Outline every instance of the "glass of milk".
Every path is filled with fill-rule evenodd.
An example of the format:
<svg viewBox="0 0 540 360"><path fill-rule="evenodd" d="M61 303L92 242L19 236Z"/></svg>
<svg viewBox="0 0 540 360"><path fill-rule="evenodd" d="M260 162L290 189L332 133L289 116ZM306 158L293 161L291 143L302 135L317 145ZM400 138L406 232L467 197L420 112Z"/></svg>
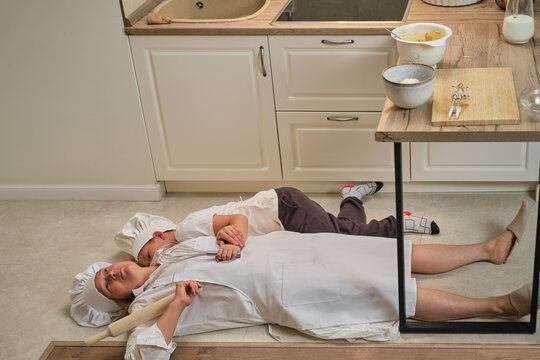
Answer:
<svg viewBox="0 0 540 360"><path fill-rule="evenodd" d="M503 36L509 43L518 44L522 44L527 43L534 34L534 19L533 0L507 0L504 20L503 25Z"/></svg>

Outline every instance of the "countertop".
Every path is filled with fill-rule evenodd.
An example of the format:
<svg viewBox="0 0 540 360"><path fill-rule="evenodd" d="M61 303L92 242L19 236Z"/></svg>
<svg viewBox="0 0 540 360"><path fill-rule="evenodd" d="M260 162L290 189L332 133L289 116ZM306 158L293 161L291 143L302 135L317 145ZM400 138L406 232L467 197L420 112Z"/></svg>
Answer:
<svg viewBox="0 0 540 360"><path fill-rule="evenodd" d="M538 85L540 81L540 6L536 5L535 10L535 35L528 43L521 45L513 45L505 41L502 35L502 23L472 24L450 24L454 34L448 39L445 55L436 68L469 68L492 67L512 67L517 100L522 89L529 86ZM375 136L377 141L388 142L510 142L523 141L540 141L540 121L535 121L526 114L520 104L520 125L451 126L435 127L431 125L432 105L432 99L420 107L409 110L398 108L388 98L384 105Z"/></svg>
<svg viewBox="0 0 540 360"><path fill-rule="evenodd" d="M339 23L335 22L327 23L320 22L304 23L272 23L289 0L271 0L269 7L257 17L240 22L204 23L178 23L158 25L147 25L145 16L132 26L124 28L128 35L316 35L320 34L331 35L372 35L387 34L383 27L394 28L403 24L403 22L345 22ZM497 24L502 23L504 12L496 4L494 0L484 0L472 5L460 7L441 7L427 4L419 0L412 0L406 23L423 22L435 22L450 25L450 24L487 23Z"/></svg>

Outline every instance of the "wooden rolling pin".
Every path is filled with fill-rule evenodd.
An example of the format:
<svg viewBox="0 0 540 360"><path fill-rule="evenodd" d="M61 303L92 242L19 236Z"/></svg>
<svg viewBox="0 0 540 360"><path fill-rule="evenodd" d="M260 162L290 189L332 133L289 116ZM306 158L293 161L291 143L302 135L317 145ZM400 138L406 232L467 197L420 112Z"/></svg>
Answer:
<svg viewBox="0 0 540 360"><path fill-rule="evenodd" d="M175 291L169 295L151 304L132 314L126 316L108 325L106 330L94 336L87 338L84 342L87 346L91 346L103 339L110 336L117 336L132 329L141 324L155 318L164 313L168 306L175 296Z"/></svg>

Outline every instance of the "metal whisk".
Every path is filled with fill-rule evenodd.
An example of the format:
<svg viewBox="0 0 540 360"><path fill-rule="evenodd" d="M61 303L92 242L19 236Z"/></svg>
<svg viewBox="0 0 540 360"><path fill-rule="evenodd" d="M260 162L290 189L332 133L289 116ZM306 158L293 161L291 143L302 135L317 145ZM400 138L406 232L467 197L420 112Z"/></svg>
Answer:
<svg viewBox="0 0 540 360"><path fill-rule="evenodd" d="M455 110L456 119L458 119L462 111L461 104L462 99L466 97L467 95L465 90L469 87L464 86L461 82L456 86L452 86L453 91L452 96L452 102L449 108L448 118L452 118L451 117ZM457 102L457 107L456 104L456 100Z"/></svg>
<svg viewBox="0 0 540 360"><path fill-rule="evenodd" d="M192 258L203 256L216 256L218 252L216 251L211 251L201 250L189 245L185 243L178 243L180 244L175 244L167 248L158 249L151 263L151 267L157 264L162 264L188 260ZM238 253L235 258L241 258L241 253Z"/></svg>

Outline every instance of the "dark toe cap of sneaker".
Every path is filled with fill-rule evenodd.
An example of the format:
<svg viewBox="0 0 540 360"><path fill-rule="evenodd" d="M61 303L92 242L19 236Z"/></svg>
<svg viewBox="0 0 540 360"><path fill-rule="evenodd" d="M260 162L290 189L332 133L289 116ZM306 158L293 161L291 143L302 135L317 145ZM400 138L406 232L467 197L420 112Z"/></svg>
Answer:
<svg viewBox="0 0 540 360"><path fill-rule="evenodd" d="M436 221L432 221L431 224L431 233L434 234L439 234L440 232L439 226L434 222Z"/></svg>

